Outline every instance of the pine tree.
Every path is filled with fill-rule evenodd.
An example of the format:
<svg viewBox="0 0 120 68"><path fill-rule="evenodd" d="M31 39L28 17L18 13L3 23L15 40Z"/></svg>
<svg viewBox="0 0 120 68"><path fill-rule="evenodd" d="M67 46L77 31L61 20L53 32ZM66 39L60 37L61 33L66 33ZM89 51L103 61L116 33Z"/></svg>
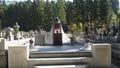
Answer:
<svg viewBox="0 0 120 68"><path fill-rule="evenodd" d="M73 19L72 15L73 7L73 3L69 1L67 2L66 3L66 14L67 24L71 24L70 23L74 21L71 19Z"/></svg>
<svg viewBox="0 0 120 68"><path fill-rule="evenodd" d="M51 27L53 20L55 16L54 12L55 14L54 7L54 2L52 1L53 2L49 2L49 0L46 1L45 12L45 19L44 17L45 22L43 23L45 23L45 27L46 27L48 28L43 28L47 31L49 31ZM48 25L49 25L50 26L48 26Z"/></svg>
<svg viewBox="0 0 120 68"><path fill-rule="evenodd" d="M45 26L44 25L44 10L45 2L42 0L39 1L40 0L38 0L34 2L33 3L31 11L32 9L32 11L33 25L35 30L36 28L38 31L41 27L42 30Z"/></svg>
<svg viewBox="0 0 120 68"><path fill-rule="evenodd" d="M86 12L86 6L85 2L87 1L83 0L73 0L73 13L72 11L73 17L73 22L77 24L78 26L81 21L83 25L83 28L82 28L84 31L85 20L86 22L86 15L87 17ZM76 27L79 28L79 26ZM78 31L78 30L77 29L77 31Z"/></svg>
<svg viewBox="0 0 120 68"><path fill-rule="evenodd" d="M113 13L112 9L111 5L112 6L111 2L112 4L111 0L100 0L100 11L101 15L100 13L101 17L101 20L106 24L110 23L110 21L112 17L112 11Z"/></svg>
<svg viewBox="0 0 120 68"><path fill-rule="evenodd" d="M60 18L61 22L61 23L65 24L66 22L66 18L65 5L64 0L57 0L56 9L57 9L56 12L56 16L58 16Z"/></svg>
<svg viewBox="0 0 120 68"><path fill-rule="evenodd" d="M92 7L94 16L93 17L95 21L100 21L100 0L94 0L93 9Z"/></svg>
<svg viewBox="0 0 120 68"><path fill-rule="evenodd" d="M119 0L111 0L112 4L112 8L116 15L117 13L118 15L119 5Z"/></svg>

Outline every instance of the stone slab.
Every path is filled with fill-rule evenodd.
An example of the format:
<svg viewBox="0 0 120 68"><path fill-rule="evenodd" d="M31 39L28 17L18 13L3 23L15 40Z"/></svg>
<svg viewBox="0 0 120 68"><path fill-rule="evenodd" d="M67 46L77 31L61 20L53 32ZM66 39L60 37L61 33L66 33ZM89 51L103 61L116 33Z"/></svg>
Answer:
<svg viewBox="0 0 120 68"><path fill-rule="evenodd" d="M111 67L111 45L106 43L101 43L103 44L91 44L93 45L92 48L93 55L94 59L93 60L90 64L93 66L91 67Z"/></svg>
<svg viewBox="0 0 120 68"><path fill-rule="evenodd" d="M40 46L45 44L45 34L36 34L35 37L35 45L39 45Z"/></svg>
<svg viewBox="0 0 120 68"><path fill-rule="evenodd" d="M12 47L8 47L8 62L9 68L27 68L27 46L16 46Z"/></svg>
<svg viewBox="0 0 120 68"><path fill-rule="evenodd" d="M76 64L74 63L78 64L83 63L81 64L86 63L90 63L93 58L91 57L65 57L67 58L63 57L65 58L33 58L28 60L28 64L29 68L32 68L32 66L37 65L43 65L41 64L46 65L52 64L53 65L60 64L64 64L62 65L67 64Z"/></svg>
<svg viewBox="0 0 120 68"><path fill-rule="evenodd" d="M41 66L35 66L32 68L87 68L88 66L88 64L80 64L82 65L78 64L80 65L53 65Z"/></svg>

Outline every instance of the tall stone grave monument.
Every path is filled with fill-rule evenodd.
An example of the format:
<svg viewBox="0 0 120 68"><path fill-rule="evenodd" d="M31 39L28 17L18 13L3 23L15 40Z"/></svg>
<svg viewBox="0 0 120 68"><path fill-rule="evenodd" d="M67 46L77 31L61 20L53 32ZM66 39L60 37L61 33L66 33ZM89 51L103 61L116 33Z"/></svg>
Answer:
<svg viewBox="0 0 120 68"><path fill-rule="evenodd" d="M20 39L21 36L19 30L20 27L16 21L16 23L14 27L14 39L16 40Z"/></svg>

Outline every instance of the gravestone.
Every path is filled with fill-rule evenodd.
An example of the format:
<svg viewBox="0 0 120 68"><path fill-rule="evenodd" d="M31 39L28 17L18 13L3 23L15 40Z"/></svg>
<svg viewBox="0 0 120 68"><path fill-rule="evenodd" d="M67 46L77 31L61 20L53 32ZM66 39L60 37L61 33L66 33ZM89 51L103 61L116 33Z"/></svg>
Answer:
<svg viewBox="0 0 120 68"><path fill-rule="evenodd" d="M6 35L5 33L5 38L7 41L11 41L14 40L14 37L12 33L13 29L14 28L8 27L5 29L6 33L5 31Z"/></svg>
<svg viewBox="0 0 120 68"><path fill-rule="evenodd" d="M70 39L65 33L63 30L62 25L60 22L60 20L57 16L54 20L54 24L53 22L50 32L46 33L45 34L45 44L59 45L68 44L70 44Z"/></svg>
<svg viewBox="0 0 120 68"><path fill-rule="evenodd" d="M45 43L45 34L36 34L35 39L35 45L38 45L43 46Z"/></svg>
<svg viewBox="0 0 120 68"><path fill-rule="evenodd" d="M34 37L35 35L34 31L33 30L29 31L29 33L30 37Z"/></svg>
<svg viewBox="0 0 120 68"><path fill-rule="evenodd" d="M16 23L14 27L14 39L16 40L20 39L21 35L19 29L20 27L16 21Z"/></svg>
<svg viewBox="0 0 120 68"><path fill-rule="evenodd" d="M20 32L21 39L25 38L24 37L24 33L25 32L21 31Z"/></svg>

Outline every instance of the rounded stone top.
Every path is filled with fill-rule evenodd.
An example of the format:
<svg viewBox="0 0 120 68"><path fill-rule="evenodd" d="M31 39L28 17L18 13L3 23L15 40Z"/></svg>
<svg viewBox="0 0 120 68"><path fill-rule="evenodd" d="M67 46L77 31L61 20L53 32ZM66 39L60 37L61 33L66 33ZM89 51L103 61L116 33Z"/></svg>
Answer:
<svg viewBox="0 0 120 68"><path fill-rule="evenodd" d="M55 23L60 23L60 21L59 17L55 17L54 22Z"/></svg>
<svg viewBox="0 0 120 68"><path fill-rule="evenodd" d="M14 31L14 29L10 27L7 27L6 30L7 32L12 31Z"/></svg>

